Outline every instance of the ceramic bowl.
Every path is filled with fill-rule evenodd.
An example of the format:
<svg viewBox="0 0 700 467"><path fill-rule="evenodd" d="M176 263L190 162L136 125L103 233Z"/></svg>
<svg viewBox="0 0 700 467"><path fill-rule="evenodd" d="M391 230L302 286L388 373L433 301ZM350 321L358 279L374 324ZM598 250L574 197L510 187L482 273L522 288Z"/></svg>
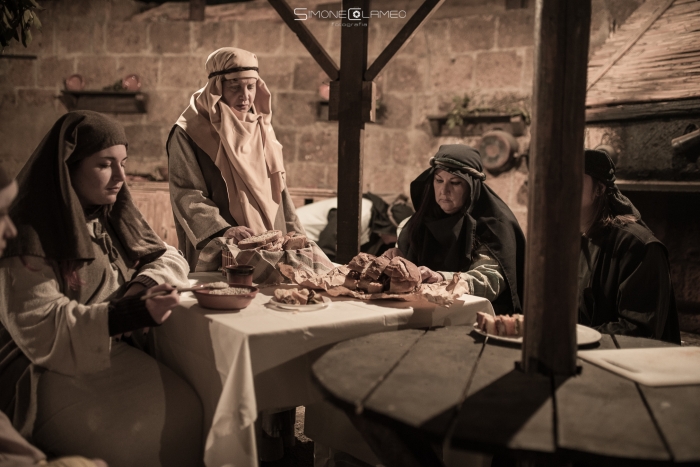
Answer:
<svg viewBox="0 0 700 467"><path fill-rule="evenodd" d="M243 285L252 286L252 280L253 274L255 267L248 265L231 265L224 268L226 273L227 279L228 284L232 286L239 285Z"/></svg>
<svg viewBox="0 0 700 467"><path fill-rule="evenodd" d="M236 285L237 288L249 289L249 292L241 295L226 295L212 294L210 289L196 290L193 292L199 304L205 308L221 310L238 310L246 308L252 302L259 290L257 287Z"/></svg>

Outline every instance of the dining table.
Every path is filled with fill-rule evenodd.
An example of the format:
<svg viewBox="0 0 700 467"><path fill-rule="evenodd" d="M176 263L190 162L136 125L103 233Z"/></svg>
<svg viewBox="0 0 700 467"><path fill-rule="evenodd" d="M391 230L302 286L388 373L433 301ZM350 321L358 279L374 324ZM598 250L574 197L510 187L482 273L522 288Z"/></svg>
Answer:
<svg viewBox="0 0 700 467"><path fill-rule="evenodd" d="M214 310L201 307L191 292L183 293L179 304L163 324L151 331L155 357L176 372L193 387L203 403L205 438L204 462L207 467L254 467L258 465L255 425L258 414L265 410L280 409L312 404L323 400L323 394L313 382L311 368L314 362L334 344L350 339L391 331L472 324L478 311L493 314L491 303L484 298L464 295L448 307L426 301L362 300L349 297L331 297L328 307L311 311L279 311L269 303L276 288L294 285L262 286L250 305L240 310ZM220 272L190 273L190 285L224 281Z"/></svg>
<svg viewBox="0 0 700 467"><path fill-rule="evenodd" d="M700 465L700 370L697 349L681 347L656 340L619 335L603 335L584 352L579 348L578 374L569 376L524 373L519 366L522 352L519 344L479 333L470 326L421 330L410 329L388 334L367 336L339 343L317 360L312 367L315 380L329 401L345 412L385 467L437 467L467 464L451 461L448 457L460 452L476 452L493 455L497 465L511 465L517 461L547 465ZM637 382L644 372L612 357L619 355L660 355L661 351L672 350L674 355L686 353L694 357L684 375L669 370L667 376L695 382L666 387L664 381L650 385ZM602 355L618 367L610 371L588 361L598 361ZM661 366L671 367L680 362L666 360Z"/></svg>

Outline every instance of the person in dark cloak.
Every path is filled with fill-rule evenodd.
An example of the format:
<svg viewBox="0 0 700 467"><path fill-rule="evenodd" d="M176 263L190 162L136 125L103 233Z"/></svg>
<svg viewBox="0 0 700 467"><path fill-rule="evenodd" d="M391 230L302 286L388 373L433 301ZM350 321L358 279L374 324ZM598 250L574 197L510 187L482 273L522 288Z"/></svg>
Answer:
<svg viewBox="0 0 700 467"><path fill-rule="evenodd" d="M462 144L441 146L430 162L431 166L415 179L410 186L411 196L416 212L399 234L398 247L402 255L420 267L424 282L435 282L446 279L451 280L456 272L469 284L471 294L484 297L492 301L496 314L522 313L522 299L525 238L515 216L505 203L484 182L485 178L479 152Z"/></svg>
<svg viewBox="0 0 700 467"><path fill-rule="evenodd" d="M18 176L18 194L9 212L18 232L15 238L9 238L0 267L0 408L23 436L49 455L79 455L104 459L111 467L197 466L202 464L202 403L189 385L151 356L119 339L121 334L161 324L180 300L173 286L187 286L188 264L175 248L165 245L145 221L131 199L124 173L128 145L123 126L97 112L75 111L62 116L43 139ZM142 300L143 292L167 292L161 296Z"/></svg>
<svg viewBox="0 0 700 467"><path fill-rule="evenodd" d="M586 149L580 229L582 233L579 266L579 323L609 334L619 334L657 339L680 344L679 324L670 273L667 250L641 219L641 215L629 199L622 194L615 184L615 164L606 151Z"/></svg>

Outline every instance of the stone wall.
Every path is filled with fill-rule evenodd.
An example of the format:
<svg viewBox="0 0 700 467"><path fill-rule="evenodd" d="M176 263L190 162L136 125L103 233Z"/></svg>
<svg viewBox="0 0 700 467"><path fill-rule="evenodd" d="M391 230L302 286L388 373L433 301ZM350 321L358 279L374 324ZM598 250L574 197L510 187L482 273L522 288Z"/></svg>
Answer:
<svg viewBox="0 0 700 467"><path fill-rule="evenodd" d="M254 50L260 57L261 74L273 93L274 126L284 149L290 187L337 188L337 122L322 121L317 117L318 87L327 77L267 3L262 0L237 5L235 20L198 22L168 20L162 16L142 21L148 5L130 0L44 0L40 17L45 26L28 50L15 45L5 53L38 55L38 60L0 60L0 164L15 174L54 121L67 110L58 99L65 77L78 72L86 79L86 89L100 89L132 73L139 74L148 97L147 114L115 115L125 126L130 141L128 171L147 175L168 164L164 146L170 128L188 102L190 94L205 83L204 62L209 52L225 45ZM478 138L432 137L426 115L447 113L454 98L469 94L476 106L529 109L532 83L534 1L528 2L530 8L507 10L505 0L447 0L378 77L385 112L379 123L366 125L364 188L374 192L407 192L410 181L423 169L440 144L458 141L478 145ZM525 165L523 161L515 169L487 181L505 199L526 229ZM625 10L615 13L607 4L629 5L641 0L594 0L592 38L594 45L603 41ZM369 55L372 61L404 23L400 20L385 19L371 23ZM340 28L331 21L310 20L305 23L339 64ZM420 0L382 0L381 8L406 10L410 16ZM321 0L297 0L293 6L314 8ZM528 146L528 136L519 138L522 150Z"/></svg>

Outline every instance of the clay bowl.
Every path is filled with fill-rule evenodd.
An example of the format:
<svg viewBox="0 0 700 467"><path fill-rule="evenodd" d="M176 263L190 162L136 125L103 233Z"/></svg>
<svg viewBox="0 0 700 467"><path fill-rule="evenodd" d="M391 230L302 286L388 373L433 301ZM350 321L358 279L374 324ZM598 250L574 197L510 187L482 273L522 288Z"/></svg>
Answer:
<svg viewBox="0 0 700 467"><path fill-rule="evenodd" d="M234 287L249 290L247 293L238 295L227 295L211 294L212 290L206 289L192 291L200 305L205 308L221 310L238 310L246 308L252 302L259 290L257 287L240 285Z"/></svg>

